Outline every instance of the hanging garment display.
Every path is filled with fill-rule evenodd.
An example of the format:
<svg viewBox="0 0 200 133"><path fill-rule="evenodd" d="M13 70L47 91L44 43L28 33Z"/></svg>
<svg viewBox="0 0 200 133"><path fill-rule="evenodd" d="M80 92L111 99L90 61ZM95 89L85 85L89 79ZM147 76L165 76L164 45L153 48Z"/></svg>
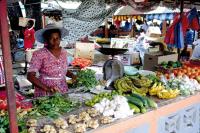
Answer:
<svg viewBox="0 0 200 133"><path fill-rule="evenodd" d="M77 40L83 36L88 35L94 31L98 27L103 23L105 18L112 15L118 8L121 5L117 4L113 4L109 7L111 8L107 8L105 1L106 0L84 0L78 8L74 13L69 13L68 11L64 9L62 11L63 21L63 25L68 31L69 29L69 35L65 37L63 39L69 43L73 43Z"/></svg>
<svg viewBox="0 0 200 133"><path fill-rule="evenodd" d="M196 8L192 8L194 9L190 10L189 14L188 12L189 27L190 28L197 31L200 29L199 19L199 15Z"/></svg>
<svg viewBox="0 0 200 133"><path fill-rule="evenodd" d="M186 32L189 26L189 22L187 16L188 13L183 13L183 14L180 18L180 15L176 15L172 24L169 28L168 27L167 33L165 37L164 42L170 46L170 47L173 46L177 48L183 48L184 46L184 37L186 34Z"/></svg>

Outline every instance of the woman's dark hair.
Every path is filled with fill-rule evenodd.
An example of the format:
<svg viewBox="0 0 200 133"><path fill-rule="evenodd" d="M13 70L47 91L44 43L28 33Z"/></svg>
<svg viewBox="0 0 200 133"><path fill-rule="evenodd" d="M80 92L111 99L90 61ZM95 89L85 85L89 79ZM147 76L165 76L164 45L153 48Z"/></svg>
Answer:
<svg viewBox="0 0 200 133"><path fill-rule="evenodd" d="M58 33L60 38L61 38L61 31L58 29L48 29L50 30L46 30L43 34L43 37L45 41L45 42L49 42L48 41L50 38L52 33Z"/></svg>
<svg viewBox="0 0 200 133"><path fill-rule="evenodd" d="M29 20L28 22L32 28L33 24L34 26L34 21L33 20Z"/></svg>

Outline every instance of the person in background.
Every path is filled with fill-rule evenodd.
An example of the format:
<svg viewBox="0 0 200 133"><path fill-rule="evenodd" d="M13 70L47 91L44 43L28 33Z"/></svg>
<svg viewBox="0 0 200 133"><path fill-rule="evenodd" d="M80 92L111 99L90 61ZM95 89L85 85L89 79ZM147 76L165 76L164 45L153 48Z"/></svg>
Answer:
<svg viewBox="0 0 200 133"><path fill-rule="evenodd" d="M131 25L129 21L128 23L128 19L125 23L124 28L123 26L124 31L130 31L131 29Z"/></svg>
<svg viewBox="0 0 200 133"><path fill-rule="evenodd" d="M35 97L48 96L55 94L57 92L61 93L65 93L68 91L68 87L66 81L66 75L68 76L72 76L73 79L73 76L71 72L70 74L67 70L67 52L63 49L60 46L61 37L65 37L68 33L68 31L64 28L56 26L58 25L52 24L48 24L45 29L42 29L38 31L36 31L35 36L37 41L42 43L46 43L47 45L43 48L39 50L34 52L31 61L27 76L28 80L35 86L35 91L34 95ZM39 77L36 76L36 73L39 73Z"/></svg>
<svg viewBox="0 0 200 133"><path fill-rule="evenodd" d="M194 48L191 58L192 59L200 59L200 39L197 39L194 43L193 41Z"/></svg>
<svg viewBox="0 0 200 133"><path fill-rule="evenodd" d="M142 25L141 30L142 28L145 34L148 28L148 25L145 19L144 22Z"/></svg>
<svg viewBox="0 0 200 133"><path fill-rule="evenodd" d="M139 33L138 32L137 28L135 24L133 24L132 27L131 32L129 34L130 37L137 37L135 36Z"/></svg>
<svg viewBox="0 0 200 133"><path fill-rule="evenodd" d="M181 55L180 55L182 60L189 60L190 56L190 52L188 50L188 46L192 46L194 39L194 33L191 29L187 29L186 35L184 39L185 39L185 44L184 48L181 53Z"/></svg>
<svg viewBox="0 0 200 133"><path fill-rule="evenodd" d="M194 31L191 29L187 29L186 35L185 37L185 41L186 45L188 45L189 46L190 44L191 46L194 40Z"/></svg>
<svg viewBox="0 0 200 133"><path fill-rule="evenodd" d="M26 59L26 51L33 48L35 42L35 38L34 36L35 32L34 27L34 22L33 20L29 20L27 24L26 28L24 32L24 43L25 57L25 66L24 71L22 71L18 74L26 74L27 72L27 67L28 63Z"/></svg>
<svg viewBox="0 0 200 133"><path fill-rule="evenodd" d="M35 42L35 37L34 36L35 32L34 27L34 21L33 20L29 20L27 24L26 28L24 32L24 48L25 50L32 49Z"/></svg>
<svg viewBox="0 0 200 133"><path fill-rule="evenodd" d="M115 32L116 28L115 25L112 24L112 22L108 22L109 30L109 38L112 38L116 36Z"/></svg>

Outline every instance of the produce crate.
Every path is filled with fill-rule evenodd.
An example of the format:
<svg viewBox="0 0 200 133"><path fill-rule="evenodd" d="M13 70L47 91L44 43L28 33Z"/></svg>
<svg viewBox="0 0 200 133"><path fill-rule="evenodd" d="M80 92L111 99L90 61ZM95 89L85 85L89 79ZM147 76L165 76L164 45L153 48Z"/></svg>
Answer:
<svg viewBox="0 0 200 133"><path fill-rule="evenodd" d="M199 66L200 68L200 60L190 60L190 63L193 65Z"/></svg>
<svg viewBox="0 0 200 133"><path fill-rule="evenodd" d="M155 69L156 71L166 74L170 74L171 73L175 70L177 70L181 68L182 67L172 68L164 68L163 66L157 65L156 64Z"/></svg>

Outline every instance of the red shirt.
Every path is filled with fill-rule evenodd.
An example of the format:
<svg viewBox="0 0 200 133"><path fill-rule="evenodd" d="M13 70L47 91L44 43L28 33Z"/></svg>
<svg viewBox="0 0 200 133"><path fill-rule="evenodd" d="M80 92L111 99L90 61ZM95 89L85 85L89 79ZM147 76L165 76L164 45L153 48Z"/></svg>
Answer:
<svg viewBox="0 0 200 133"><path fill-rule="evenodd" d="M24 34L24 49L33 48L33 45L35 41L35 36L34 38L35 31L32 27L31 29L25 29Z"/></svg>

